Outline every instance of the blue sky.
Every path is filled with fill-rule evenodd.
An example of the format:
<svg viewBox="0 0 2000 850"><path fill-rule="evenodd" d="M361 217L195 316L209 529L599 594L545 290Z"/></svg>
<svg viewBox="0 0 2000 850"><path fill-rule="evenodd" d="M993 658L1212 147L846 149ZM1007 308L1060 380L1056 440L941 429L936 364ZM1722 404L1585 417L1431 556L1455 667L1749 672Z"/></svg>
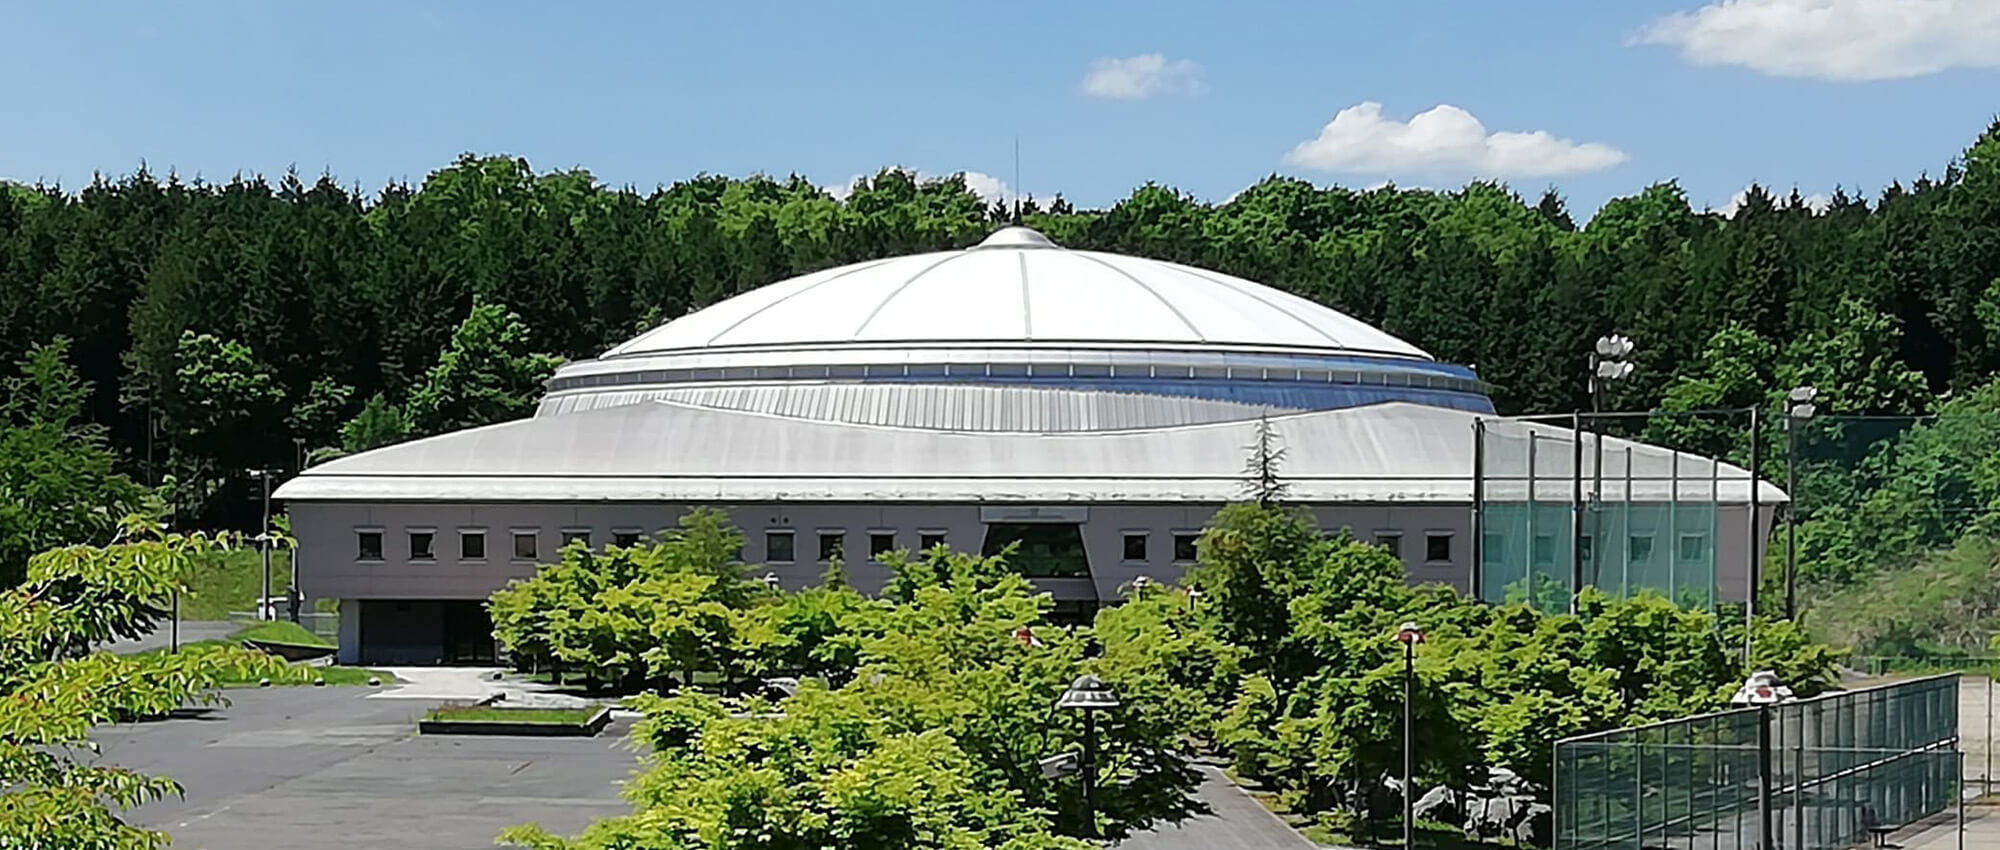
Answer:
<svg viewBox="0 0 2000 850"><path fill-rule="evenodd" d="M33 3L0 1L0 177L82 184L93 172L128 173L140 163L217 180L240 171L325 171L373 190L391 178L418 179L462 151L524 155L539 169L585 166L605 182L650 187L701 172L801 174L828 185L893 164L938 174L968 169L1014 185L1014 139L1022 145L1020 186L1042 197L1059 191L1083 206L1108 205L1150 180L1219 201L1273 171L1347 185L1455 186L1474 176L1502 177L1527 195L1554 184L1580 212L1659 180L1679 179L1697 205L1722 206L1750 180L1817 195L1840 185L1868 190L1943 168L2000 109L2000 4L1989 0L1325 0L1321 2L813 3Z"/></svg>

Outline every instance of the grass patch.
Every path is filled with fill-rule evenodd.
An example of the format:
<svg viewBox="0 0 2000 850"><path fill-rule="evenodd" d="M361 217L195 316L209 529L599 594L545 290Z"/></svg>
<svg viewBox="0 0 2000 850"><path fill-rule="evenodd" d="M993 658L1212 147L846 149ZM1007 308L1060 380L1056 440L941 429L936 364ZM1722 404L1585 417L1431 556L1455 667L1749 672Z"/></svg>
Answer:
<svg viewBox="0 0 2000 850"><path fill-rule="evenodd" d="M521 723L580 726L589 722L601 710L597 707L579 708L507 708L481 705L477 706L446 706L434 709L426 715L425 720L444 722L474 722Z"/></svg>
<svg viewBox="0 0 2000 850"><path fill-rule="evenodd" d="M388 672L358 667L328 666L315 668L329 686L366 686L370 678L378 679L383 686L397 683L398 679Z"/></svg>
<svg viewBox="0 0 2000 850"><path fill-rule="evenodd" d="M234 549L199 553L194 556L184 581L189 590L180 599L182 620L225 620L231 611L253 611L262 589L262 563L260 553L254 549ZM282 598L290 586L290 551L278 550L271 554L271 595Z"/></svg>
<svg viewBox="0 0 2000 850"><path fill-rule="evenodd" d="M231 637L236 640L250 640L268 643L308 647L331 648L336 644L287 619L253 624L238 631Z"/></svg>

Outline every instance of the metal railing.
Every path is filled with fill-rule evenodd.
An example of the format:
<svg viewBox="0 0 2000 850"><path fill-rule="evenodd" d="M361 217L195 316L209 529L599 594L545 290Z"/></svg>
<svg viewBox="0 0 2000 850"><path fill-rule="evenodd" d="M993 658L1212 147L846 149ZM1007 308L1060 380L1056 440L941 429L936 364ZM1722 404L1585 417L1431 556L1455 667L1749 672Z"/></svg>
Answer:
<svg viewBox="0 0 2000 850"><path fill-rule="evenodd" d="M1946 810L1962 794L1962 755L1958 749L1958 676L1947 674L1756 708L1740 709L1566 739L1555 747L1555 847L1559 850L1747 850L1764 847L1803 850L1834 850L1865 841L1872 831L1900 826Z"/></svg>

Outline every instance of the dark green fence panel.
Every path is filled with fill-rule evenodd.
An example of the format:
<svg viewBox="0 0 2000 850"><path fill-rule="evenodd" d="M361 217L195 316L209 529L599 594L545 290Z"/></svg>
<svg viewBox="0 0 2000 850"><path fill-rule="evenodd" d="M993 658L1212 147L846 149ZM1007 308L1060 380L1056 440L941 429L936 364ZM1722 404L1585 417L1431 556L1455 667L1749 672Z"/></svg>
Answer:
<svg viewBox="0 0 2000 850"><path fill-rule="evenodd" d="M1958 740L1958 676L1953 673L1790 702L1768 708L1772 845L1785 850L1835 850L1867 841L1871 826L1899 826L1946 810L1961 792ZM1555 748L1555 848L1562 850L1753 850L1760 847L1760 709L1743 709L1566 739Z"/></svg>

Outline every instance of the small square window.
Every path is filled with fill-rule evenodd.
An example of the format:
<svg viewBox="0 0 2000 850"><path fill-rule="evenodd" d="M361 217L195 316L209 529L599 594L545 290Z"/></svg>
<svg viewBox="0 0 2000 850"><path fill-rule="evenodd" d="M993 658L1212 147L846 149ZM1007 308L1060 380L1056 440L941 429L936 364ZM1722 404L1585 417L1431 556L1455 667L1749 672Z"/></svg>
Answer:
<svg viewBox="0 0 2000 850"><path fill-rule="evenodd" d="M926 551L946 545L946 534L942 532L921 532L919 536L920 540L920 549Z"/></svg>
<svg viewBox="0 0 2000 850"><path fill-rule="evenodd" d="M870 540L870 559L874 561L880 561L882 557L895 550L895 536L893 532L871 532L869 536Z"/></svg>
<svg viewBox="0 0 2000 850"><path fill-rule="evenodd" d="M642 532L635 529L614 529L612 533L612 545L619 548L631 548L638 545L642 536Z"/></svg>
<svg viewBox="0 0 2000 850"><path fill-rule="evenodd" d="M1178 563L1190 563L1197 560L1198 552L1198 542L1201 535L1197 532L1176 532L1173 536L1173 560Z"/></svg>
<svg viewBox="0 0 2000 850"><path fill-rule="evenodd" d="M374 530L357 532L357 560L366 561L383 561L383 532Z"/></svg>
<svg viewBox="0 0 2000 850"><path fill-rule="evenodd" d="M1628 559L1629 563L1642 564L1649 561L1653 550L1654 539L1652 535L1631 535L1628 540Z"/></svg>
<svg viewBox="0 0 2000 850"><path fill-rule="evenodd" d="M533 531L514 531L513 536L513 557L518 560L533 560L538 558L538 534Z"/></svg>
<svg viewBox="0 0 2000 850"><path fill-rule="evenodd" d="M1401 549L1403 535L1399 532L1377 532L1374 537L1376 545L1384 549L1388 554L1399 559L1403 556Z"/></svg>
<svg viewBox="0 0 2000 850"><path fill-rule="evenodd" d="M467 530L460 533L461 542L460 553L461 560L468 560L477 561L486 559L486 538L484 530Z"/></svg>
<svg viewBox="0 0 2000 850"><path fill-rule="evenodd" d="M1123 560L1130 562L1143 562L1147 560L1147 550L1148 534L1144 532L1126 532L1123 537Z"/></svg>
<svg viewBox="0 0 2000 850"><path fill-rule="evenodd" d="M435 532L427 531L412 531L408 533L409 553L409 559L413 561L435 561L434 542Z"/></svg>
<svg viewBox="0 0 2000 850"><path fill-rule="evenodd" d="M1705 559L1707 555L1707 541L1705 535L1695 534L1685 534L1680 536L1678 543L1678 550L1679 559L1684 562L1699 562Z"/></svg>
<svg viewBox="0 0 2000 850"><path fill-rule="evenodd" d="M1452 535L1448 533L1432 533L1426 535L1426 561L1431 563L1448 562L1452 559Z"/></svg>
<svg viewBox="0 0 2000 850"><path fill-rule="evenodd" d="M1556 559L1556 542L1553 534L1536 534L1533 543L1533 563L1537 566L1553 566Z"/></svg>
<svg viewBox="0 0 2000 850"><path fill-rule="evenodd" d="M795 536L793 531L767 531L766 536L766 561L777 563L792 563L795 559Z"/></svg>
<svg viewBox="0 0 2000 850"><path fill-rule="evenodd" d="M574 528L561 530L561 545L566 548L572 544L580 543L586 548L591 547L591 531L587 529Z"/></svg>
<svg viewBox="0 0 2000 850"><path fill-rule="evenodd" d="M841 531L821 531L818 536L818 561L827 562L844 559L844 543L845 533Z"/></svg>

